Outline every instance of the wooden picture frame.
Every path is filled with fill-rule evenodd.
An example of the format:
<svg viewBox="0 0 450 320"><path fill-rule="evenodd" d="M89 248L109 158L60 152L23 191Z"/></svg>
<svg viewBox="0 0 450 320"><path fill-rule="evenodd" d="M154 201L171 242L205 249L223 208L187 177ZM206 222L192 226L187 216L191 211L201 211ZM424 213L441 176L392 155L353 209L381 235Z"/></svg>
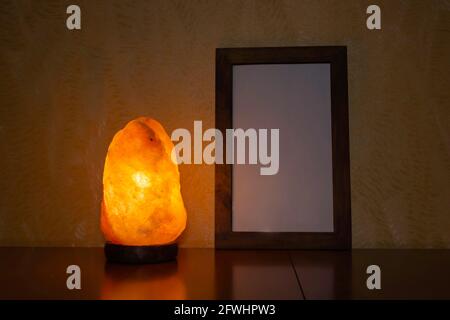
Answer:
<svg viewBox="0 0 450 320"><path fill-rule="evenodd" d="M238 65L269 64L310 64L325 63L330 64L331 106L332 177L333 219L333 232L234 232L232 228L232 164L215 164L215 247L219 249L351 249L351 213L349 147L348 103L347 80L347 51L345 46L320 46L318 47L285 47L263 48L216 48L216 101L215 112L216 128L223 132L228 128L233 128L233 66Z"/></svg>

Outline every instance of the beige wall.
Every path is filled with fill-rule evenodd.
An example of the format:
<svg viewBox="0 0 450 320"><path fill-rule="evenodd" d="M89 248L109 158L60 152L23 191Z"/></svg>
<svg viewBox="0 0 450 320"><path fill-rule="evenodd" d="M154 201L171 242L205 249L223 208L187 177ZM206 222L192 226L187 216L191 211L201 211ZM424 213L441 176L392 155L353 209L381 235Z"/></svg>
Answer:
<svg viewBox="0 0 450 320"><path fill-rule="evenodd" d="M450 247L450 1L374 1L382 7L382 31L369 32L365 26L365 9L372 1L266 1L167 1L2 1L0 13L0 245L95 246L104 244L98 223L101 194L101 172L108 144L114 133L132 118L145 114L158 119L169 132L178 127L191 128L194 120L203 120L205 127L214 127L214 56L216 47L265 46L348 45L353 239L354 247ZM182 239L182 246L210 247L214 245L214 171L212 166L184 165L181 169L183 194L189 215L188 227ZM65 7L73 2L82 6L82 31L70 32L65 28Z"/></svg>

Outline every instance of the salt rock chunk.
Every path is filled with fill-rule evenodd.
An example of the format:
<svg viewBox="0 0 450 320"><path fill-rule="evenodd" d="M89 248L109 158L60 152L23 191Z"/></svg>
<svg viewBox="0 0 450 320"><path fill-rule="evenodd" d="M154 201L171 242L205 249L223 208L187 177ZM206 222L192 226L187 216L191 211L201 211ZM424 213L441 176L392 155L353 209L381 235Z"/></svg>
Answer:
<svg viewBox="0 0 450 320"><path fill-rule="evenodd" d="M180 177L177 165L171 161L172 142L160 123L150 118L142 117L131 121L121 130L116 133L108 149L106 157L103 175L103 197L101 213L101 229L107 241L115 244L140 246L145 245L160 245L174 242L185 229L187 216L180 189Z"/></svg>

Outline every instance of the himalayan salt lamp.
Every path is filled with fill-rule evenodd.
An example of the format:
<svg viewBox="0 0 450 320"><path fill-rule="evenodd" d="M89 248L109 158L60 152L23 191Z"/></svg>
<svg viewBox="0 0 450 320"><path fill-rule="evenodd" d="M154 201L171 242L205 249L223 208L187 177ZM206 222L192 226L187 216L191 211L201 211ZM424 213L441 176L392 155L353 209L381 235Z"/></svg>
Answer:
<svg viewBox="0 0 450 320"><path fill-rule="evenodd" d="M108 149L106 157L103 175L103 198L101 212L101 229L106 239L105 252L108 261L123 263L151 263L167 261L175 259L178 251L176 241L185 228L186 222L186 212L180 190L180 178L177 165L171 161L172 142L162 126L156 121L150 118L141 117L131 121L121 130L116 133Z"/></svg>

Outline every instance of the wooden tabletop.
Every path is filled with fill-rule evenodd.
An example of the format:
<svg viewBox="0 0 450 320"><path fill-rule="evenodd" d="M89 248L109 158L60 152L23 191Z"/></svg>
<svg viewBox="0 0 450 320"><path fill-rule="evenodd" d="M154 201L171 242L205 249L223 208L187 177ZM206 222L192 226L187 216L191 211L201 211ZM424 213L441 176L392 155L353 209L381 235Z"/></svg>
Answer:
<svg viewBox="0 0 450 320"><path fill-rule="evenodd" d="M450 299L450 250L364 250L342 251L242 251L203 249L180 249L177 262L149 265L125 265L109 264L105 262L103 248L4 248L0 249L0 299L306 299ZM381 290L368 290L366 286L366 267L372 264L380 265L381 271ZM81 269L81 290L68 290L66 284L68 265L78 265Z"/></svg>

